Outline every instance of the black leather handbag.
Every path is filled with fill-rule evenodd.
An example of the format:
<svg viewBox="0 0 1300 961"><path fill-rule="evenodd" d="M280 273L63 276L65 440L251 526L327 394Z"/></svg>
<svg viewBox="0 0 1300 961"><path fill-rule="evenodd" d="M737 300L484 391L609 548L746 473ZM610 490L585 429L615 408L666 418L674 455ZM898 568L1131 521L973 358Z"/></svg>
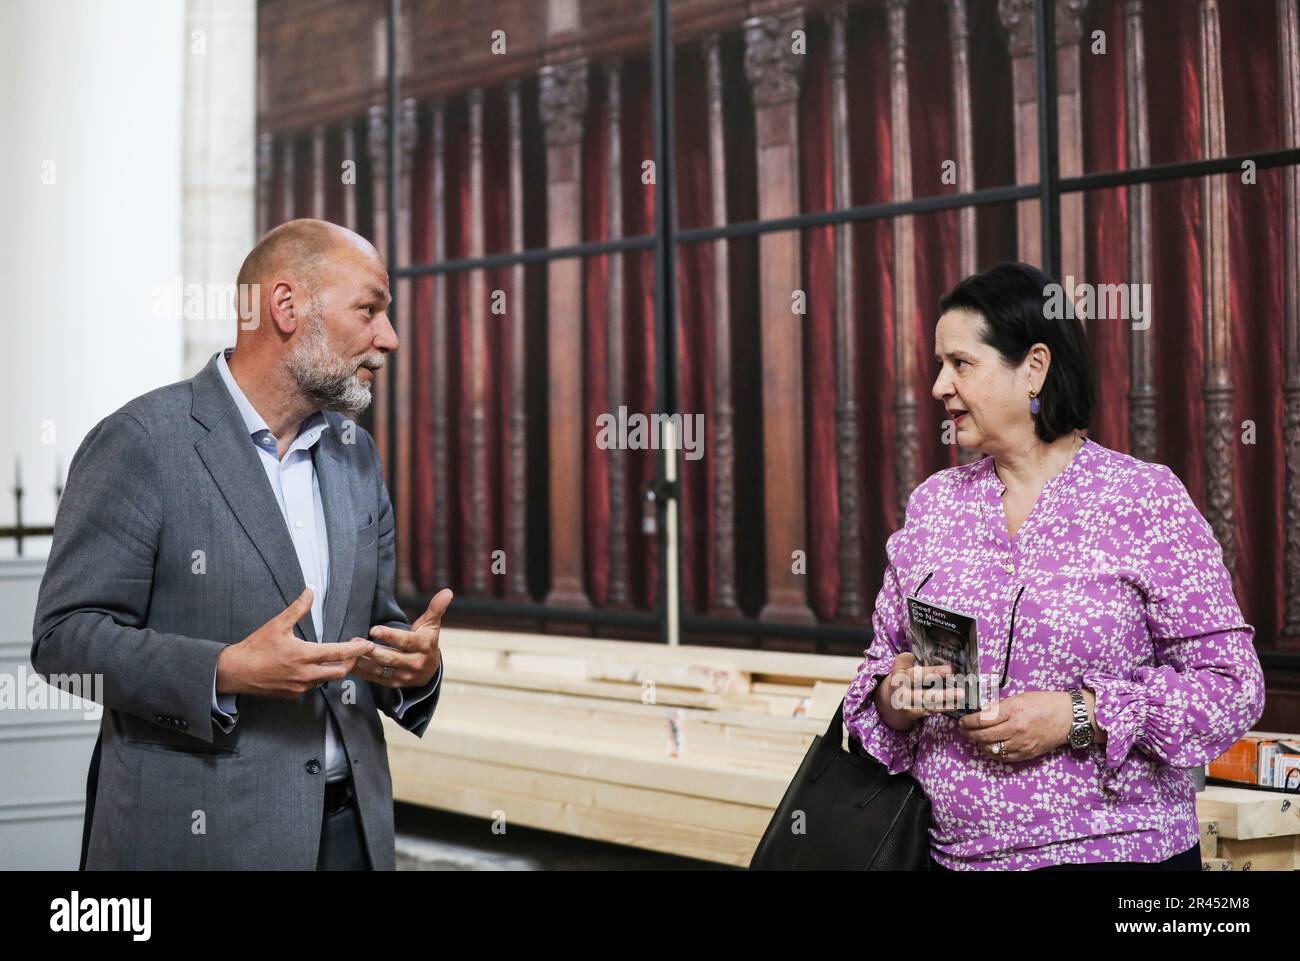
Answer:
<svg viewBox="0 0 1300 961"><path fill-rule="evenodd" d="M930 870L930 803L917 781L906 773L891 775L883 764L867 754L843 750L843 701L823 736L815 738L772 818L751 859L750 870Z"/></svg>

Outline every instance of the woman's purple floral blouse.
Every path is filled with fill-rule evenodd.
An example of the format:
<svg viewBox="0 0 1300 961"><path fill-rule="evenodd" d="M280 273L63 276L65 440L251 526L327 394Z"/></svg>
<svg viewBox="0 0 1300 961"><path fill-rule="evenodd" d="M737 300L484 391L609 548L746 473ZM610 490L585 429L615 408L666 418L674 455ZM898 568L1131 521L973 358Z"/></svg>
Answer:
<svg viewBox="0 0 1300 961"><path fill-rule="evenodd" d="M887 572L873 612L874 639L844 701L845 726L893 773L910 770L932 802L931 852L942 865L955 869L1029 869L1062 863L1164 860L1192 848L1198 841L1193 772L1223 752L1258 721L1263 710L1264 684L1250 626L1244 623L1218 543L1177 477L1167 467L1144 462L1086 440L1065 469L1049 481L1014 539L1008 535L1001 497L1005 489L990 458L938 472L916 488L907 505L905 525L887 540ZM1004 762L979 754L952 717L928 714L904 734L884 724L872 695L898 653L909 650L904 599L926 581L918 597L977 617L981 672L999 683L1010 642L1010 661L1001 698L1032 691L1065 691L1080 684L1096 693L1095 715L1109 740L1080 751L1063 746L1029 761ZM1012 606L1021 588L1010 641Z"/></svg>

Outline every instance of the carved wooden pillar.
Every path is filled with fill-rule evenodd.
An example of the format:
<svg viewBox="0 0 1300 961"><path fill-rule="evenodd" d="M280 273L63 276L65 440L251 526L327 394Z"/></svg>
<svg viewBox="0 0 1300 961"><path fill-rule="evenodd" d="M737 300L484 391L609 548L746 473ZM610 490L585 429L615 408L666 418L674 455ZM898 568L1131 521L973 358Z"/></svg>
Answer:
<svg viewBox="0 0 1300 961"><path fill-rule="evenodd" d="M1038 183L1037 77L1034 44L1035 18L1033 0L999 0L999 13L1008 37L1012 66L1015 118L1016 184ZM1058 157L1061 177L1082 174L1082 139L1079 48L1082 16L1087 7L1087 0L1056 0L1055 21L1057 55ZM1079 194L1066 194L1061 197L1061 263L1063 275L1083 276L1084 254L1083 197ZM1040 263L1042 252L1039 200L1020 201L1017 208L1019 257L1028 263Z"/></svg>
<svg viewBox="0 0 1300 961"><path fill-rule="evenodd" d="M397 370L397 411L402 425L395 439L397 458L396 470L398 478L395 507L398 530L396 549L396 576L399 593L415 594L412 559L412 551L416 545L412 523L414 501L412 436L407 419L413 412L413 374L414 360L412 348L414 324L413 311L413 281L408 279L394 284L397 303L397 336L406 353ZM397 248L389 269L408 264L412 261L412 208L414 159L418 136L418 109L415 99L407 98L401 102L399 118L399 183L396 187L398 204Z"/></svg>
<svg viewBox="0 0 1300 961"><path fill-rule="evenodd" d="M1283 167L1283 267L1285 359L1284 418L1286 550L1285 585L1286 601L1283 634L1292 639L1300 639L1300 169L1293 165ZM1300 147L1300 17L1295 0L1278 0L1278 28L1280 48L1280 98L1282 106L1282 141L1284 147Z"/></svg>
<svg viewBox="0 0 1300 961"><path fill-rule="evenodd" d="M282 136L279 142L280 150L281 188L280 223L294 219L296 206L296 159L295 154L296 136L290 133Z"/></svg>
<svg viewBox="0 0 1300 961"><path fill-rule="evenodd" d="M914 227L912 216L899 216L893 220L893 266L895 362L895 408L896 423L895 454L897 521L902 526L907 501L918 480L919 445L916 396L917 378L915 330L916 302ZM905 201L913 198L911 162L906 44L906 17L908 0L888 0L887 10L889 35L892 158L892 192L894 201Z"/></svg>
<svg viewBox="0 0 1300 961"><path fill-rule="evenodd" d="M260 239L271 227L271 214L270 209L272 181L274 170L274 148L272 134L264 131L257 136L256 178L256 210L257 234Z"/></svg>
<svg viewBox="0 0 1300 961"><path fill-rule="evenodd" d="M1144 0L1127 0L1124 10L1125 19L1126 139L1127 165L1131 170L1150 165L1149 122L1143 17ZM1154 461L1156 457L1156 412L1157 394L1154 377L1152 331L1130 327L1129 340L1130 359L1129 436L1131 453L1142 460ZM1128 230L1128 282L1139 284L1153 282L1152 256L1151 185L1143 183L1127 186L1129 211Z"/></svg>
<svg viewBox="0 0 1300 961"><path fill-rule="evenodd" d="M793 551L807 551L802 318L791 310L793 292L801 288L801 239L797 230L762 234L759 240L764 476L767 600L759 616L764 620L810 622L816 620L807 604L806 576L793 572ZM798 117L799 76L803 58L791 51L791 32L804 26L802 13L746 19L746 71L755 105L759 219L774 219L797 214L800 208Z"/></svg>
<svg viewBox="0 0 1300 961"><path fill-rule="evenodd" d="M353 118L348 118L342 128L342 162L351 164L352 176L344 180L343 169L336 170L334 175L340 177L343 202L343 225L356 232L360 232L357 207L357 168L359 167L356 142L356 126Z"/></svg>
<svg viewBox="0 0 1300 961"><path fill-rule="evenodd" d="M447 274L437 273L432 277L433 287L430 346L431 355L432 433L432 480L434 495L432 542L434 586L439 588L450 583L450 538L453 504L451 496L448 397L449 388ZM431 120L432 186L430 192L428 217L431 231L432 259L435 263L447 260L446 227L445 143L445 104L440 101L433 103ZM512 555L508 561L508 570L516 560Z"/></svg>
<svg viewBox="0 0 1300 961"><path fill-rule="evenodd" d="M969 36L967 13L967 0L948 0L953 87L954 137L957 171L957 189L959 193L969 193L975 190L972 110L970 87ZM978 256L977 213L975 207L969 206L958 210L958 275L964 278L977 272ZM959 460L963 464L972 462L980 457L977 451L958 446Z"/></svg>
<svg viewBox="0 0 1300 961"><path fill-rule="evenodd" d="M322 124L317 124L311 130L311 179L312 193L311 216L317 219L326 219L326 127Z"/></svg>
<svg viewBox="0 0 1300 961"><path fill-rule="evenodd" d="M954 139L956 154L957 189L959 193L970 193L975 189L969 54L969 37L967 15L967 0L948 0L953 87ZM958 274L964 278L977 272L977 230L976 207L963 207L958 213Z"/></svg>
<svg viewBox="0 0 1300 961"><path fill-rule="evenodd" d="M1008 35L1009 52L1011 56L1014 112L1014 128L1015 180L1017 184L1036 183L1039 176L1034 38L1035 20L1033 0L999 0L999 13L1002 24ZM1029 263L1040 263L1042 252L1039 200L1023 200L1017 204L1017 248L1019 259Z"/></svg>
<svg viewBox="0 0 1300 961"><path fill-rule="evenodd" d="M864 621L866 613L861 586L863 578L860 517L858 499L861 477L858 452L858 408L856 398L857 355L852 302L855 251L851 224L835 224L835 277L836 429L840 543L839 547L840 589L838 618L847 621ZM831 111L832 130L832 185L834 209L847 209L851 204L846 58L847 9L840 4L827 12L830 35Z"/></svg>
<svg viewBox="0 0 1300 961"><path fill-rule="evenodd" d="M511 269L510 315L510 393L507 486L507 599L516 602L530 602L527 584L527 462L526 347L525 266L517 262ZM512 80L507 87L509 121L509 186L511 249L516 252L524 250L523 145L521 92L519 80Z"/></svg>
<svg viewBox="0 0 1300 961"><path fill-rule="evenodd" d="M725 237L713 241L714 269L713 277L714 321L714 341L712 446L714 470L713 510L715 575L713 594L708 609L713 616L734 617L740 614L736 590L735 518L735 458L729 275L729 242ZM727 165L720 37L713 33L702 42L702 51L706 61L711 185L711 220L713 227L727 224Z"/></svg>
<svg viewBox="0 0 1300 961"><path fill-rule="evenodd" d="M1203 319L1204 323L1207 484L1207 517L1224 552L1224 561L1231 572L1235 565L1233 386L1230 373L1231 331L1229 292L1227 175L1210 175L1201 180ZM1226 147L1218 0L1200 0L1199 15L1202 129L1202 156L1207 159L1226 155Z"/></svg>
<svg viewBox="0 0 1300 961"><path fill-rule="evenodd" d="M613 607L626 607L629 603L628 555L627 452L616 446L605 452L609 469L609 571L608 604ZM625 371L624 264L622 255L616 252L608 254L607 319L607 401L610 412L617 412L619 405L626 403ZM606 78L608 126L606 132L608 148L607 175L608 238L614 240L623 238L621 126L621 67L616 59L607 65Z"/></svg>
<svg viewBox="0 0 1300 961"><path fill-rule="evenodd" d="M554 606L590 607L583 580L585 568L583 482L584 445L587 434L582 405L583 389L582 338L582 263L575 258L548 261L548 381L550 540L552 585L545 602ZM580 242L582 183L581 151L587 95L587 63L583 60L545 66L541 69L539 107L544 128L547 152L548 246L569 246Z"/></svg>
<svg viewBox="0 0 1300 961"><path fill-rule="evenodd" d="M1080 46L1082 35L1082 18L1088 6L1088 0L1057 0L1055 22L1059 173L1063 179L1083 174L1083 163ZM1084 278L1086 270L1084 195L1080 192L1070 192L1060 196L1060 260L1062 276Z"/></svg>
<svg viewBox="0 0 1300 961"><path fill-rule="evenodd" d="M482 269L472 269L468 276L467 332L469 347L469 369L466 373L467 388L465 400L469 423L469 464L468 477L470 504L468 540L469 561L466 576L468 590L474 594L486 593L489 562L487 443L486 321L487 297L486 272ZM470 229L468 257L477 258L484 255L483 113L484 95L482 88L473 88L467 98L469 129L469 206L468 224ZM576 339L569 344L572 351L582 340Z"/></svg>
<svg viewBox="0 0 1300 961"><path fill-rule="evenodd" d="M370 239L387 266L392 267L392 251L387 250L387 111L383 105L372 105L368 111L367 141L372 177L372 226ZM389 462L388 396L391 368L386 365L375 372L373 388L373 431L382 464L387 470Z"/></svg>

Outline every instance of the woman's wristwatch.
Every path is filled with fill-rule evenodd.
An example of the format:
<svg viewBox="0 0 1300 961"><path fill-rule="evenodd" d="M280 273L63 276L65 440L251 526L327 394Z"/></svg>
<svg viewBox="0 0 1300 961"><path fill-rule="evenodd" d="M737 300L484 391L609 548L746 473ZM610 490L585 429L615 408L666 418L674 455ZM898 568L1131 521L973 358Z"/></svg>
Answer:
<svg viewBox="0 0 1300 961"><path fill-rule="evenodd" d="M1077 749L1085 748L1092 744L1095 736L1095 728L1088 718L1088 712L1081 687L1075 687L1069 691L1072 703L1073 723L1069 732L1068 741L1070 747Z"/></svg>

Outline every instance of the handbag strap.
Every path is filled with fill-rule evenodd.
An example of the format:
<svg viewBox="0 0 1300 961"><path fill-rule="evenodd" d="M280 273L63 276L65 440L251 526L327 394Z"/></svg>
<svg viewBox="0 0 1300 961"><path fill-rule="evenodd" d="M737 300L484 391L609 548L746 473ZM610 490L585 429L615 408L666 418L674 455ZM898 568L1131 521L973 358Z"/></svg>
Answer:
<svg viewBox="0 0 1300 961"><path fill-rule="evenodd" d="M830 742L839 750L843 740L843 711L846 698L842 698L839 706L833 714L822 742Z"/></svg>
<svg viewBox="0 0 1300 961"><path fill-rule="evenodd" d="M843 728L843 718L844 698L832 716L825 734L821 738L817 745L817 761L807 773L807 781L812 782L817 781L835 759L842 752Z"/></svg>

